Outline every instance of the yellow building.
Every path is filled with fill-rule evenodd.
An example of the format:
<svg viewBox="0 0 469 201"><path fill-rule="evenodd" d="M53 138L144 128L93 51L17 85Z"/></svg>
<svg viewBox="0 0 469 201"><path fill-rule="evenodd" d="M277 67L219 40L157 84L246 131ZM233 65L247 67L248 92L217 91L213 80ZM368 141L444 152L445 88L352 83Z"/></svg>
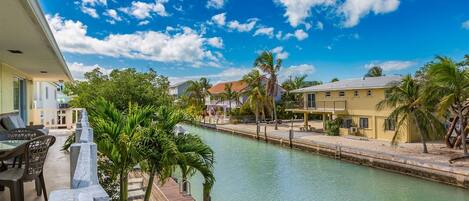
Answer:
<svg viewBox="0 0 469 201"><path fill-rule="evenodd" d="M309 114L321 114L323 117L323 128L326 119L334 119L339 117L343 120L340 130L340 135L352 135L361 136L373 139L387 140L391 140L395 132L395 121L387 118L392 111L392 108L385 108L379 111L376 109L376 105L385 98L386 89L398 84L402 77L388 76L382 77L374 77L344 80L320 85L303 88L292 91L294 93L299 93L303 94L303 102L286 110L296 113L300 113L304 114L305 124L306 129L309 126L307 121ZM413 134L415 130L410 124L406 124L404 128L400 132L398 140L401 142L412 142L420 140L418 136Z"/></svg>
<svg viewBox="0 0 469 201"><path fill-rule="evenodd" d="M19 113L28 125L32 120L33 94L33 81L68 81L72 79L71 75L59 49L37 0L2 0L0 4L0 12L1 16L0 25L1 29L0 34L0 115L15 113Z"/></svg>

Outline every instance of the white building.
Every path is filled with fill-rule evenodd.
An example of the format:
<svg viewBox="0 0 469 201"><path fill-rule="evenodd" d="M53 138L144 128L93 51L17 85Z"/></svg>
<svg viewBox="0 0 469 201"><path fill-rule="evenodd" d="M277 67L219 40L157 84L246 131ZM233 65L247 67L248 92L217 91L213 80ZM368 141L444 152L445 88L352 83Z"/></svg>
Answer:
<svg viewBox="0 0 469 201"><path fill-rule="evenodd" d="M190 81L183 81L185 82L180 82L170 86L169 89L169 94L174 97L177 98L178 98L185 94L188 87L189 87L190 83Z"/></svg>
<svg viewBox="0 0 469 201"><path fill-rule="evenodd" d="M33 109L32 107L33 116L32 114L34 124L39 124L44 125L51 128L66 127L70 127L71 121L72 110L68 109L68 102L69 98L63 94L63 84L58 82L35 81L33 89Z"/></svg>

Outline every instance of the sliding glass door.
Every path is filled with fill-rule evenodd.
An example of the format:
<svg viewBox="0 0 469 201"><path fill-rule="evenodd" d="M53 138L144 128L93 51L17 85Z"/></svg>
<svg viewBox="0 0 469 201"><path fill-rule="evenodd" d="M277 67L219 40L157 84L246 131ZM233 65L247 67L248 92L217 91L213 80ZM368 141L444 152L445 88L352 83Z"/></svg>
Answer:
<svg viewBox="0 0 469 201"><path fill-rule="evenodd" d="M25 80L21 78L17 77L13 79L13 104L14 110L18 111L18 112L22 119L26 122L27 120L27 97L26 88L27 90L26 84L26 80Z"/></svg>

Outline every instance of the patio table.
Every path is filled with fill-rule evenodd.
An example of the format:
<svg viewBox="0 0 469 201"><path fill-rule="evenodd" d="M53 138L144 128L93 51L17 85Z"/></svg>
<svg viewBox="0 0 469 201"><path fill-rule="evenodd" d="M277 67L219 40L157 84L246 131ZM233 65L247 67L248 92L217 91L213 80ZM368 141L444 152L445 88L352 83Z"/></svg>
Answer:
<svg viewBox="0 0 469 201"><path fill-rule="evenodd" d="M30 140L0 140L0 153L2 153L10 151L23 144L29 141Z"/></svg>

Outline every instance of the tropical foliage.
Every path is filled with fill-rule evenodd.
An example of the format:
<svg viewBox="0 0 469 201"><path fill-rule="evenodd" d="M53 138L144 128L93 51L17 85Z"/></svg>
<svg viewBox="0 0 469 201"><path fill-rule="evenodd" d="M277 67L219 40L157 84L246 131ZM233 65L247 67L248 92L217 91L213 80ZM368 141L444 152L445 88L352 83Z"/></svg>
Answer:
<svg viewBox="0 0 469 201"><path fill-rule="evenodd" d="M232 89L232 83L226 83L224 87L224 91L219 95L221 101L228 101L229 107L229 112L231 112L232 106L232 101L237 102L235 103L240 103L239 98L240 94Z"/></svg>
<svg viewBox="0 0 469 201"><path fill-rule="evenodd" d="M432 108L430 104L431 100L430 99L422 98L425 96L423 86L409 75L405 77L399 85L395 86L388 90L384 100L378 103L377 110L381 110L386 107L395 109L391 113L388 118L397 122L397 126L394 135L392 139L392 143L396 143L401 135L402 129L406 125L415 125L423 146L423 153L428 153L426 142L429 140L434 139L441 134L444 128L442 124L438 118L434 116Z"/></svg>
<svg viewBox="0 0 469 201"><path fill-rule="evenodd" d="M266 105L271 107L273 120L277 121L276 110L276 104L275 97L277 94L279 89L277 88L278 84L277 75L280 70L282 64L282 60L278 58L274 60L274 56L272 52L268 51L264 51L255 59L254 66L258 68L264 72L265 74L269 75L265 88L267 97L266 97L271 104Z"/></svg>
<svg viewBox="0 0 469 201"><path fill-rule="evenodd" d="M110 102L119 110L123 111L127 109L129 102L140 105L156 105L169 104L172 100L168 93L169 83L168 79L166 77L159 75L152 69L146 72L139 72L132 68L120 70L113 70L109 75L102 73L100 69L96 67L93 71L85 73L85 80L81 81L70 82L65 84L65 94L74 98L70 101L71 106L78 108L84 108L88 109L92 107L92 103L96 98L101 97Z"/></svg>
<svg viewBox="0 0 469 201"><path fill-rule="evenodd" d="M247 74L243 77L243 81L246 82L249 87L245 89L243 93L247 98L245 103L248 104L255 115L256 122L259 122L260 118L259 117L261 113L265 116L265 112L264 108L268 99L264 86L262 83L261 79L262 77L258 69L253 69L250 73Z"/></svg>
<svg viewBox="0 0 469 201"><path fill-rule="evenodd" d="M377 77L384 76L383 71L383 69L382 68L378 66L373 66L375 67L370 68L367 73L366 75L365 73L365 77Z"/></svg>

